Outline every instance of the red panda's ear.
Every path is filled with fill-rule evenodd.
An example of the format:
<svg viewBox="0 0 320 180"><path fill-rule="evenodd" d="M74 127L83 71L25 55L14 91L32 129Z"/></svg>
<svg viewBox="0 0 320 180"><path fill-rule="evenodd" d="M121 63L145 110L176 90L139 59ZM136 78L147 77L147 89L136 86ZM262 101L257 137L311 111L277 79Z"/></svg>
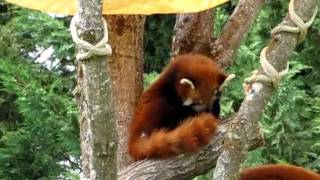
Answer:
<svg viewBox="0 0 320 180"><path fill-rule="evenodd" d="M229 76L223 73L219 73L218 76L217 81L219 85L219 86L223 84L223 83L226 79L226 78Z"/></svg>
<svg viewBox="0 0 320 180"><path fill-rule="evenodd" d="M180 81L180 84L186 85L190 86L191 89L195 89L195 87L192 81L191 80L186 78L182 78Z"/></svg>

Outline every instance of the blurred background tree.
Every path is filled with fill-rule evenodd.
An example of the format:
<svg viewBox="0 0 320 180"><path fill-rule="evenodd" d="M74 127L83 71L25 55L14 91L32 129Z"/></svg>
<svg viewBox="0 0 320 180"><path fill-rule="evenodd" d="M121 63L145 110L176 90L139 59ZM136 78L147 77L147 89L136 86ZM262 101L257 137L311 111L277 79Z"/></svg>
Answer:
<svg viewBox="0 0 320 180"><path fill-rule="evenodd" d="M173 28L175 23L175 15L153 15L151 16L147 16L145 24L144 45L144 73L161 72L162 68L167 64L170 57L170 52L171 48Z"/></svg>
<svg viewBox="0 0 320 180"><path fill-rule="evenodd" d="M75 84L75 77L74 46L68 31L69 17L41 13L12 6L0 0L0 169L0 179L78 179L80 168L79 162L80 156L79 135L76 104L71 93ZM305 41L299 45L294 55L290 60L290 72L270 101L260 122L265 136L266 145L250 152L245 165L252 166L260 164L284 162L310 168L320 172L320 73L317 69L320 65L319 57L320 51L320 19L317 17ZM244 97L242 86L243 81L259 64L259 53L266 44L270 36L270 30L281 21L282 17L287 13L288 0L282 1L276 0L267 2L239 50L234 65L226 71L238 75L225 90L222 97L222 116L227 117L237 111ZM169 59L172 39L172 32L176 17L172 15L153 15L147 17L145 26L144 55L145 88L149 85L167 63ZM230 3L216 8L214 35L219 35L224 24L234 9L234 5ZM205 175L195 178L199 180L208 179Z"/></svg>
<svg viewBox="0 0 320 180"><path fill-rule="evenodd" d="M76 177L80 170L79 162L80 154L79 135L77 115L77 109L71 93L74 87L74 46L69 35L67 18L59 18L45 14L15 7L0 1L0 96L0 179L55 179L59 177Z"/></svg>

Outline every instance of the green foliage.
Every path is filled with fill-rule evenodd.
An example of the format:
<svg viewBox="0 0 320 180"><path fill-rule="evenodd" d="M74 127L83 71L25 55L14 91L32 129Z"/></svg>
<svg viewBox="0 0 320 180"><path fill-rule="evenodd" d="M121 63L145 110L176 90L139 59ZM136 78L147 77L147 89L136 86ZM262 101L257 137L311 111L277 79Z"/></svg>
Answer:
<svg viewBox="0 0 320 180"><path fill-rule="evenodd" d="M9 19L10 21L11 15L11 13L10 15L9 10L10 6L6 3L5 4L4 0L0 0L0 24L5 24Z"/></svg>
<svg viewBox="0 0 320 180"><path fill-rule="evenodd" d="M294 82L292 79L288 79L283 82L282 86L274 96L268 105L266 112L262 121L266 138L266 141L270 147L264 150L265 155L270 154L266 156L269 161L273 162L284 161L301 165L305 167L320 168L319 163L319 150L320 134L319 130L320 126L319 122L320 108L320 97L312 97L307 94L303 82L298 80ZM300 85L304 88L299 88ZM303 65L299 65L303 68Z"/></svg>
<svg viewBox="0 0 320 180"><path fill-rule="evenodd" d="M147 88L150 84L156 80L159 75L158 73L154 72L148 74L144 74L144 88Z"/></svg>
<svg viewBox="0 0 320 180"><path fill-rule="evenodd" d="M49 68L60 73L67 73L68 71L67 66L73 65L73 58L75 50L74 44L73 44L68 30L63 22L55 20L54 18L45 14L39 12L35 12L23 9L12 9L7 13L1 13L1 15L6 14L12 14L12 18L3 25L0 24L0 48L1 46L0 53L5 57L10 57L15 58L22 57L35 60L40 57L41 53L51 48L54 52L48 59L54 64Z"/></svg>
<svg viewBox="0 0 320 180"><path fill-rule="evenodd" d="M175 16L171 15L154 15L150 16L147 16L145 25L144 44L144 73L159 72L162 70L163 66L167 64L170 56L171 45L172 39L172 34L173 28L175 21Z"/></svg>
<svg viewBox="0 0 320 180"><path fill-rule="evenodd" d="M79 166L80 156L79 130L77 118L77 111L74 100L71 95L71 92L74 87L74 77L69 75L70 71L65 68L69 65L74 66L72 60L74 50L68 30L64 23L50 16L37 12L21 9L7 4L0 0L0 8L6 11L0 11L0 52L1 56L0 61L0 179L67 179L77 179L77 175L80 170ZM42 65L34 63L42 52L48 49L52 49L52 53L45 63L51 62L57 65L54 66Z"/></svg>
<svg viewBox="0 0 320 180"><path fill-rule="evenodd" d="M229 4L226 4L216 8L216 10L214 18L215 18L214 21L214 35L215 37L219 36L222 30L224 25L227 21L229 17L229 16L228 12L227 7L229 7Z"/></svg>
<svg viewBox="0 0 320 180"><path fill-rule="evenodd" d="M12 118L6 119L9 115L1 115L0 126L5 128L0 129L0 179L47 179L56 177L65 171L73 169L78 169L80 152L78 135L77 110L74 101L65 91L65 84L67 84L68 79L59 78L51 73L41 72L39 66L24 62L23 60L17 60L0 59L0 95L5 94L13 97L14 100L10 100L15 108L11 114L17 114L19 122L13 122L9 124L15 128L7 127L8 122L15 120ZM3 102L0 106L1 110L8 108ZM66 161L68 165L65 165Z"/></svg>

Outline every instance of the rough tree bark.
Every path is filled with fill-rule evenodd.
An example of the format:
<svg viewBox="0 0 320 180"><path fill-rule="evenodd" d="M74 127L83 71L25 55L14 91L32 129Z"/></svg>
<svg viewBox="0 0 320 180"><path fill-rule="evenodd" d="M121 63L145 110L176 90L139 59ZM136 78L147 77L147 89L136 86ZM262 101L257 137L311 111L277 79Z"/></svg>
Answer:
<svg viewBox="0 0 320 180"><path fill-rule="evenodd" d="M78 62L77 73L77 83L76 94L80 111L80 130L82 157L82 167L83 173L86 179L95 180L101 179L102 180L107 179L109 180L116 179L116 159L115 157L117 140L115 128L115 120L113 116L113 107L110 76L107 70L107 63L106 59L103 55L102 57L93 57ZM103 35L103 27L101 19L102 15L102 0L79 0L78 8L79 22L77 22L78 32L80 38L94 44L101 40Z"/></svg>
<svg viewBox="0 0 320 180"><path fill-rule="evenodd" d="M112 56L108 59L113 85L113 93L115 109L117 133L119 138L118 143L117 161L118 169L119 170L128 165L131 161L127 151L128 130L127 129L128 124L132 118L133 113L137 100L143 89L143 61L142 63L143 55L143 37L145 16L133 15L113 15L111 16L105 16L105 18L109 24L110 40L113 50Z"/></svg>
<svg viewBox="0 0 320 180"><path fill-rule="evenodd" d="M261 117L263 111L274 89L270 86L260 83L255 83L252 85L253 89L248 96L247 95L233 121L229 132L224 144L224 149L219 158L213 177L213 179L229 180L235 180L239 178L239 169L245 158L249 146L256 141L251 138L259 136L259 128L258 121ZM272 37L271 41L268 43L267 58L273 67L279 72L285 69L288 63L288 59L292 53L297 43L298 35L296 34L286 32L282 32ZM316 6L317 0L295 0L295 12L306 22L311 18ZM281 24L283 24L295 27L296 26L292 21L288 15L286 16ZM263 70L259 69L259 74L264 74Z"/></svg>
<svg viewBox="0 0 320 180"><path fill-rule="evenodd" d="M207 170L212 169L215 165L218 158L224 146L222 145L226 135L226 131L219 131L215 136L215 137L208 146L207 146L201 151L197 153L193 154L184 154L179 156L164 160L145 160L136 162L118 172L118 180L155 180L159 179L164 180L178 180L189 179L197 175L205 173ZM262 145L258 138L255 142L256 144L251 143L250 149L254 149ZM221 127L225 128L229 127L230 122L226 121L221 123Z"/></svg>
<svg viewBox="0 0 320 180"><path fill-rule="evenodd" d="M204 54L211 57L211 50L210 45L213 41L212 37L213 29L214 10L210 9L199 13L180 14L176 16L176 23L175 23L173 39L171 52L171 56L175 56L179 54L190 53L190 52Z"/></svg>
<svg viewBox="0 0 320 180"><path fill-rule="evenodd" d="M251 25L255 20L266 0L239 0L238 4L227 23L225 25L220 36L214 43L211 49L212 55L215 59L217 59L220 66L224 69L228 67L233 63L233 59L240 45L241 41L245 38L248 31Z"/></svg>
<svg viewBox="0 0 320 180"><path fill-rule="evenodd" d="M233 61L233 58L239 47L241 42L245 37L252 23L253 23L265 2L265 0L240 0L237 6L233 12L230 18L224 27L222 32L216 41L212 36L214 15L213 17L212 9L199 13L182 14L177 16L176 20L176 24L174 28L174 34L172 46L172 55L174 56L178 54L188 53L192 52L204 54L216 60L223 69L225 69L231 65Z"/></svg>
<svg viewBox="0 0 320 180"><path fill-rule="evenodd" d="M215 166L215 163L222 149L222 142L227 132L219 132L212 142L200 152L191 156L187 155L183 155L162 161L153 161L149 160L137 162L132 164L121 171L120 171L118 176L120 180L149 179L147 180L154 179L186 179L198 175L210 169ZM264 3L264 0L240 0L239 4L233 13L232 19L228 20L228 28L224 28L224 34L220 41L223 42L223 38L227 38L232 40L232 43L228 47L217 44L214 46L220 46L220 50L222 53L222 48L227 48L231 49L230 52L235 53L245 33L248 32L250 25L256 18L259 11ZM192 14L190 19L186 21L189 25L185 27L182 25L175 25L175 34L187 38L185 39L178 37L174 37L173 48L174 54L179 54L186 50L190 50L192 52L207 52L197 50L198 47L207 47L202 44L206 44L211 37L211 32L202 28L210 28L213 27L201 25L200 28L190 26L200 23L199 18L204 22L208 23L208 21L211 15L209 11L201 13L201 19L199 14ZM193 29L200 29L203 31L196 31L192 33L201 33L204 31L210 34L204 37L210 37L206 41L202 41L201 45L192 45L184 47L182 42L189 42L188 38L195 39L189 36L200 37L202 35L190 35ZM252 149L262 144L261 138L259 135L255 140L250 146ZM184 21L178 19L177 23L183 23ZM199 41L194 40L191 42L197 44ZM235 32L236 28L240 33ZM231 58L230 54L226 57ZM247 8L251 6L256 8ZM225 123L223 126L228 127ZM183 19L184 15L180 18ZM187 34L182 35L184 32ZM218 47L213 49L219 49ZM237 21L241 21L241 23Z"/></svg>

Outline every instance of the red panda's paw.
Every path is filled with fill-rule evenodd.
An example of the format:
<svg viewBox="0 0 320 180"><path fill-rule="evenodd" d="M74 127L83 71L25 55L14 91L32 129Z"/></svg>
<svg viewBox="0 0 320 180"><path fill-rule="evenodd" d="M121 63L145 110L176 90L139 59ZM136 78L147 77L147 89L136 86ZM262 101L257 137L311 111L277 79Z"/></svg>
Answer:
<svg viewBox="0 0 320 180"><path fill-rule="evenodd" d="M203 113L196 117L197 119L197 133L197 137L199 144L200 145L202 146L208 144L211 139L217 130L218 126L218 121L212 114L208 113Z"/></svg>
<svg viewBox="0 0 320 180"><path fill-rule="evenodd" d="M149 155L152 157L162 158L166 158L176 154L180 153L180 151L178 147L175 145L179 144L179 139L175 138L173 134L172 136L172 133L165 130L160 130L152 134L150 138L152 142L150 145L150 150L148 151L153 153Z"/></svg>
<svg viewBox="0 0 320 180"><path fill-rule="evenodd" d="M181 140L181 144L183 147L183 149L185 149L189 152L193 152L197 151L200 147L205 145L209 143L210 140L216 131L218 126L218 122L216 118L212 115L209 113L203 113L199 115L191 118L189 118L185 121L181 127L180 132L179 130Z"/></svg>

